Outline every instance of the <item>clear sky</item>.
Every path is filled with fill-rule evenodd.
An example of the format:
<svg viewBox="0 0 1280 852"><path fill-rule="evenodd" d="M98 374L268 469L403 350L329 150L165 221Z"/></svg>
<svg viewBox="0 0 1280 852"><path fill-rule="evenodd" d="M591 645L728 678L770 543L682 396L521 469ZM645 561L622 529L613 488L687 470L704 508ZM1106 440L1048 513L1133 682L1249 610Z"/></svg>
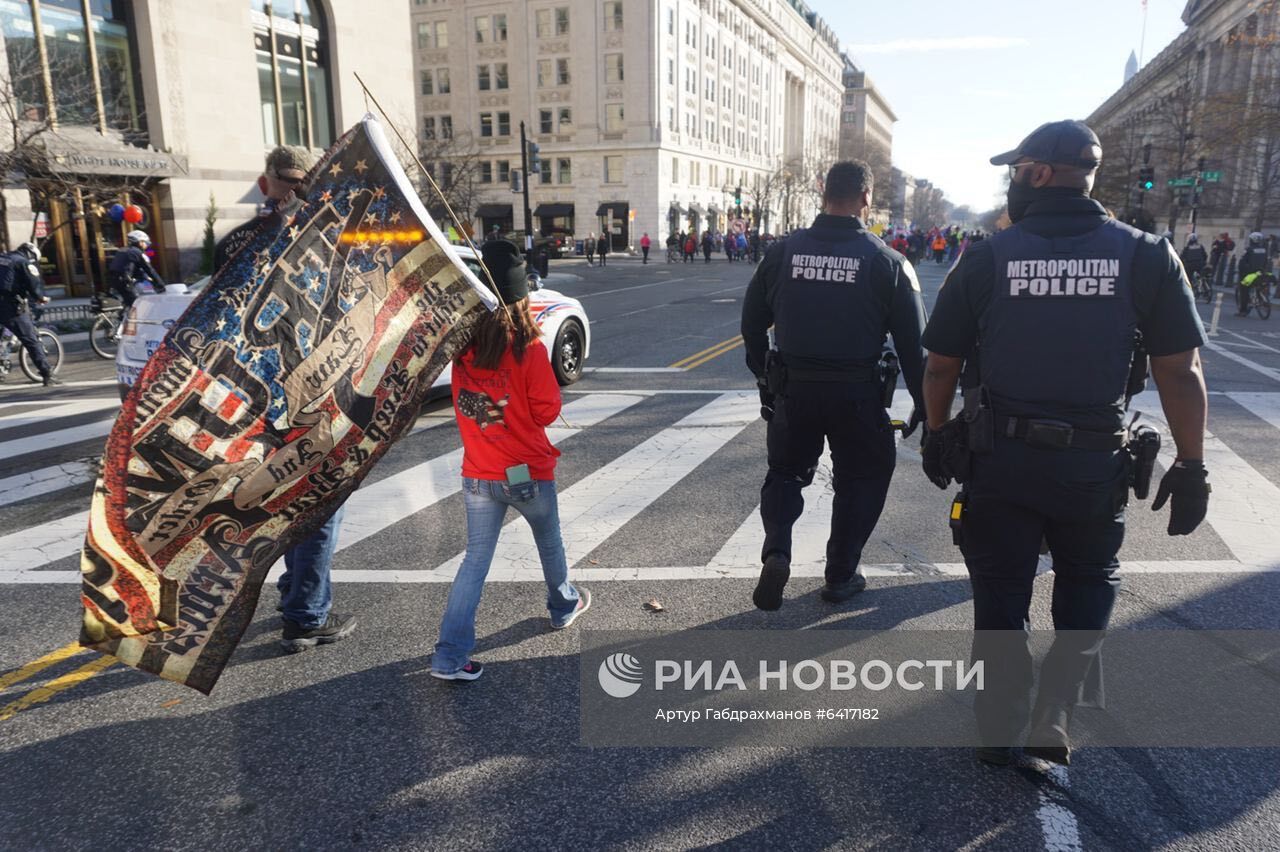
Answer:
<svg viewBox="0 0 1280 852"><path fill-rule="evenodd" d="M1041 122L1069 118L1084 119L1121 85L1130 50L1138 53L1143 29L1142 0L1076 0L1064 3L1041 0L915 0L909 3L873 3L866 0L806 0L830 24L856 61L864 67L900 119L894 129L894 164L943 188L951 201L984 211L995 206L1001 189L1000 170L989 165L990 156L1011 149ZM1144 65L1185 29L1180 16L1187 0L1149 0L1143 61Z"/></svg>

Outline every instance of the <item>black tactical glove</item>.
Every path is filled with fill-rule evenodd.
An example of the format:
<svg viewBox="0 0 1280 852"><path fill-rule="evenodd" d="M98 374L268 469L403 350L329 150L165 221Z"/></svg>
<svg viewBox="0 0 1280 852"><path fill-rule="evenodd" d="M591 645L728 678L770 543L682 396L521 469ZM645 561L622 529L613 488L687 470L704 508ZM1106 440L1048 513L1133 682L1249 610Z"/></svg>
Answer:
<svg viewBox="0 0 1280 852"><path fill-rule="evenodd" d="M952 478L944 473L942 460L944 448L942 435L941 431L930 430L926 424L923 432L921 448L922 456L922 468L927 478L940 489L946 490Z"/></svg>
<svg viewBox="0 0 1280 852"><path fill-rule="evenodd" d="M767 422L771 421L774 415L775 407L775 395L768 391L763 379L757 381L761 405L760 414L763 420Z"/></svg>
<svg viewBox="0 0 1280 852"><path fill-rule="evenodd" d="M1168 499L1172 498L1168 531L1169 536L1188 535L1194 531L1205 518L1211 487L1207 480L1207 472L1202 461L1178 461L1164 474L1151 509L1159 511Z"/></svg>
<svg viewBox="0 0 1280 852"><path fill-rule="evenodd" d="M914 406L905 428L902 433L904 438L911 436L917 428L923 423L925 419L923 411L918 407Z"/></svg>

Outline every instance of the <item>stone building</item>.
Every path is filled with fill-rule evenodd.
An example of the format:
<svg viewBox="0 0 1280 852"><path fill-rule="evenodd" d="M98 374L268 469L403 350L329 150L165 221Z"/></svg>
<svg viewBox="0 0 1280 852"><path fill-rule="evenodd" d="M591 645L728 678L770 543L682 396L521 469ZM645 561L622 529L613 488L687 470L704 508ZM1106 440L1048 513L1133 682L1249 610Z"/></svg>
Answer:
<svg viewBox="0 0 1280 852"><path fill-rule="evenodd" d="M0 97L14 106L0 146L11 145L15 127L35 155L16 159L13 148L0 148L0 159L10 164L3 190L5 234L10 245L40 235L50 285L68 295L88 295L127 229L105 215L111 203L134 203L144 210L141 226L153 236L158 269L170 280L195 274L211 196L217 208L216 237L253 215L262 199L255 186L267 151L280 141L311 146L318 153L363 116L368 103L352 72L359 72L392 115L413 115L413 60L408 10L401 0L0 0L5 76ZM19 173L13 166L20 160L40 167Z"/></svg>
<svg viewBox="0 0 1280 852"><path fill-rule="evenodd" d="M839 155L841 159L862 159L870 164L877 180L887 188L892 159L893 127L897 118L886 98L869 76L852 58L845 53L842 57L844 65L842 75L844 94L839 141Z"/></svg>
<svg viewBox="0 0 1280 852"><path fill-rule="evenodd" d="M1238 240L1252 230L1280 233L1280 0L1189 0L1181 14L1187 29L1133 76L1086 119L1103 140L1104 161L1095 195L1119 214L1154 230L1174 229L1179 247L1194 223L1201 235L1230 231ZM1144 166L1154 170L1154 188L1141 192L1138 177Z"/></svg>
<svg viewBox="0 0 1280 852"><path fill-rule="evenodd" d="M843 89L837 40L826 24L799 0L412 0L419 126L424 155L439 151L438 170L467 169L466 213L477 231L524 229L523 198L511 192L510 175L521 168L520 124L540 150L541 166L529 184L533 231L579 239L607 232L616 251L633 246L646 231L659 245L671 230L727 230L759 215L765 230L801 224L816 210L815 178L822 163L834 162ZM740 186L742 207L734 202Z"/></svg>

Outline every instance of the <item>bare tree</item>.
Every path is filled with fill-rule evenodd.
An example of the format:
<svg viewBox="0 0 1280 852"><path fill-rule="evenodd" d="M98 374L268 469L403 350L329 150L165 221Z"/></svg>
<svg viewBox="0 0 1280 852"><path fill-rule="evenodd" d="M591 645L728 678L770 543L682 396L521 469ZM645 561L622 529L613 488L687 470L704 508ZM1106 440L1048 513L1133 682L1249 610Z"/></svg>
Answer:
<svg viewBox="0 0 1280 852"><path fill-rule="evenodd" d="M1214 124L1222 129L1214 140L1220 158L1235 166L1234 184L1237 209L1253 230L1260 230L1280 204L1280 1L1266 0L1258 5L1254 17L1229 40L1228 49L1239 51L1248 58L1251 68L1247 85L1243 90L1220 92L1215 98L1219 120Z"/></svg>

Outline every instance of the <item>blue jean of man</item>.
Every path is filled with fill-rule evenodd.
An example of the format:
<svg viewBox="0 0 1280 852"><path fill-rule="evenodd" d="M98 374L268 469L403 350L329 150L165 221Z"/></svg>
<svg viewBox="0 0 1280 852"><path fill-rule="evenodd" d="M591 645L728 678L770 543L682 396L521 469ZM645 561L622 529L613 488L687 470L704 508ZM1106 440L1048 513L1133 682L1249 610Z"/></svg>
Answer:
<svg viewBox="0 0 1280 852"><path fill-rule="evenodd" d="M475 615L508 507L514 507L531 525L547 588L547 607L553 624L562 624L578 605L580 594L567 580L568 568L561 536L554 480L538 480L516 485L494 480L482 480L463 477L463 493L467 516L467 544L465 556L451 587L432 663L433 670L444 673L454 672L466 664L475 645Z"/></svg>
<svg viewBox="0 0 1280 852"><path fill-rule="evenodd" d="M332 601L330 566L336 547L345 506L343 504L315 533L285 553L286 570L277 583L281 598L282 613L284 618L308 629L323 626L327 619Z"/></svg>

